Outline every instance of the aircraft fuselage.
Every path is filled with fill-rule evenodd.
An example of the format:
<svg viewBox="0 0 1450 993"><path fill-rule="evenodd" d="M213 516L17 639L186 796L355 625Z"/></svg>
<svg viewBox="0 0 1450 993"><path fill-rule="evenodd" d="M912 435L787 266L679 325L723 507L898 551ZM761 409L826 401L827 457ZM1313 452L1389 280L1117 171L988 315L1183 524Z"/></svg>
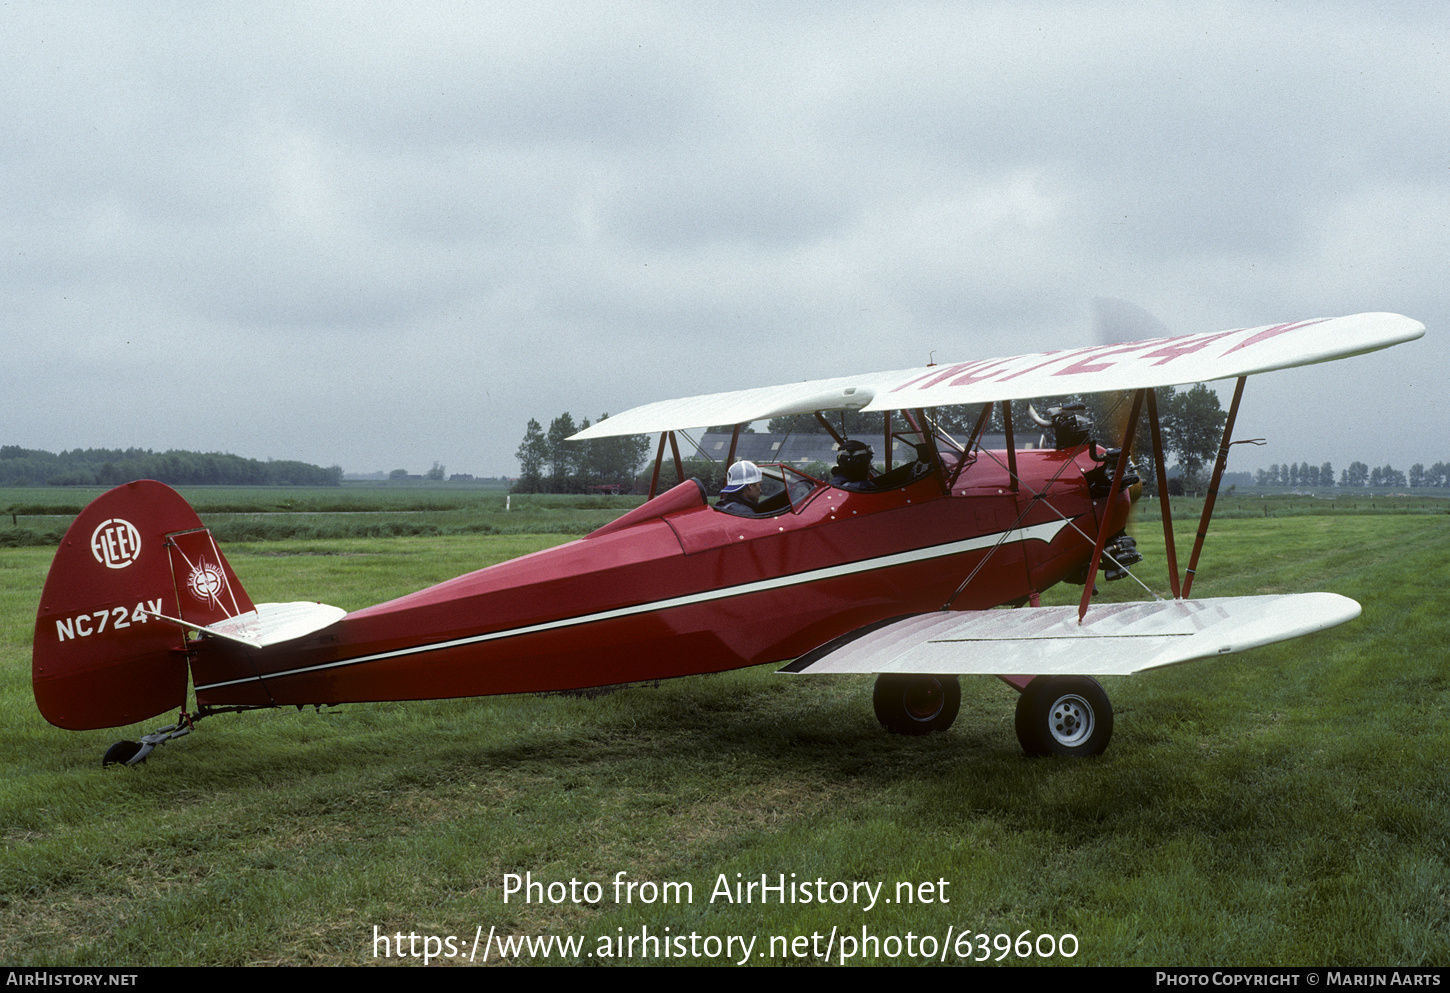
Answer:
<svg viewBox="0 0 1450 993"><path fill-rule="evenodd" d="M1084 473L1098 466L1085 454L1046 450L1017 452L1018 486L986 452L963 473L948 497L935 474L884 492L855 492L820 484L786 513L764 518L735 517L710 507L690 480L585 538L481 570L352 614L320 632L260 651L214 638L193 642L192 677L201 706L311 704L457 697L584 688L718 671L791 659L849 631L890 617L943 609L983 609L1024 600L1080 570L1089 559L1106 499L1092 500ZM1126 522L1129 499L1121 493L1111 511L1110 534Z"/></svg>

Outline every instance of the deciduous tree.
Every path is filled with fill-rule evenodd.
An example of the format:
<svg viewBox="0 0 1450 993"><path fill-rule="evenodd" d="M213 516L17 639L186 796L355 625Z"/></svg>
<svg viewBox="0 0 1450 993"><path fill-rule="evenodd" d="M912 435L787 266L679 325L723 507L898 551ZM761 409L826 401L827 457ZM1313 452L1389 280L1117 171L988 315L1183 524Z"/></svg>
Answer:
<svg viewBox="0 0 1450 993"><path fill-rule="evenodd" d="M1162 419L1165 446L1176 455L1190 485L1196 484L1204 465L1215 459L1227 417L1220 404L1217 394L1204 384L1199 384L1188 390L1175 391L1166 403L1160 403L1160 415Z"/></svg>

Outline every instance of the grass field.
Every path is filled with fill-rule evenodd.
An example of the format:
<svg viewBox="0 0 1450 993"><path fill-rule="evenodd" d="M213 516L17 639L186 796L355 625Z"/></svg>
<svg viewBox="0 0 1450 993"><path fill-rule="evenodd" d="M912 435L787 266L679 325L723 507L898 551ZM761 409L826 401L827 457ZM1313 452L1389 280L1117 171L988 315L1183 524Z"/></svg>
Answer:
<svg viewBox="0 0 1450 993"><path fill-rule="evenodd" d="M740 945L713 947L706 938L755 937L750 962L817 962L829 939L837 962L848 938L875 937L857 962L922 962L928 936L936 959L1089 964L1444 964L1450 961L1450 688L1446 661L1450 518L1421 514L1249 515L1216 523L1194 591L1202 596L1325 589L1360 599L1365 615L1334 631L1241 655L1105 682L1117 710L1115 739L1105 756L1081 761L1022 758L1012 727L1015 692L992 678L964 680L962 713L950 732L923 740L890 737L874 723L868 677L784 677L766 667L624 690L598 699L529 696L215 717L133 770L98 766L107 744L152 728L68 734L37 716L29 690L29 633L50 550L0 548L0 826L0 962L16 964L359 964L421 960L375 957L375 935L456 936L465 953L480 927L484 935L583 937L583 961L600 963L601 940L691 935L700 958L633 955L636 963L740 960ZM565 539L554 534L250 542L226 547L236 571L258 600L317 598L351 609ZM757 881L882 882L876 905L710 901L717 882ZM506 873L547 883L601 883L596 903L502 897ZM613 879L692 884L690 903L616 903ZM1163 590L1161 540L1150 525L1138 529L1147 560L1138 571ZM1022 934L1040 950L1074 935L1075 956L1016 957ZM574 961L515 949L509 961ZM921 902L897 902L902 881ZM1104 598L1133 597L1120 582Z"/></svg>

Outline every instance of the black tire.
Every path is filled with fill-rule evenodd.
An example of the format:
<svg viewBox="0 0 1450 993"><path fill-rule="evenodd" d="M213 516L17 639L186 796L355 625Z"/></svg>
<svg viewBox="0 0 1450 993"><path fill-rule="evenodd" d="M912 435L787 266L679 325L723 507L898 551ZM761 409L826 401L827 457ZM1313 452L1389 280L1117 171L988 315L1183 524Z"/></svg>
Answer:
<svg viewBox="0 0 1450 993"><path fill-rule="evenodd" d="M125 764L140 751L142 746L138 742L126 741L118 741L109 748L103 758L103 767L113 764Z"/></svg>
<svg viewBox="0 0 1450 993"><path fill-rule="evenodd" d="M873 704L878 721L891 733L909 735L923 735L948 729L956 718L960 705L960 687L956 676L882 674L877 677L873 694Z"/></svg>
<svg viewBox="0 0 1450 993"><path fill-rule="evenodd" d="M1107 747L1113 732L1113 711L1107 694L1096 680L1085 676L1038 676L1024 689L1019 699L1016 712L1016 730L1023 750L1028 756L1049 755L1088 756L1101 754Z"/></svg>

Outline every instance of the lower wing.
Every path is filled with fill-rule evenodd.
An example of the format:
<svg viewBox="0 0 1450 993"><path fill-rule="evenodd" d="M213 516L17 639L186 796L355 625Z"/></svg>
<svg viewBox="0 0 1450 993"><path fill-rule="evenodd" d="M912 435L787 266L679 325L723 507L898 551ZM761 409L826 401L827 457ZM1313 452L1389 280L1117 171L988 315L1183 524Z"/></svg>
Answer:
<svg viewBox="0 0 1450 993"><path fill-rule="evenodd" d="M1157 601L1094 606L1080 625L1075 606L932 613L899 618L850 633L811 652L779 671L794 673L1032 674L1123 675L1197 659L1236 653L1323 630L1358 617L1362 609L1356 601L1333 593L1300 594Z"/></svg>

